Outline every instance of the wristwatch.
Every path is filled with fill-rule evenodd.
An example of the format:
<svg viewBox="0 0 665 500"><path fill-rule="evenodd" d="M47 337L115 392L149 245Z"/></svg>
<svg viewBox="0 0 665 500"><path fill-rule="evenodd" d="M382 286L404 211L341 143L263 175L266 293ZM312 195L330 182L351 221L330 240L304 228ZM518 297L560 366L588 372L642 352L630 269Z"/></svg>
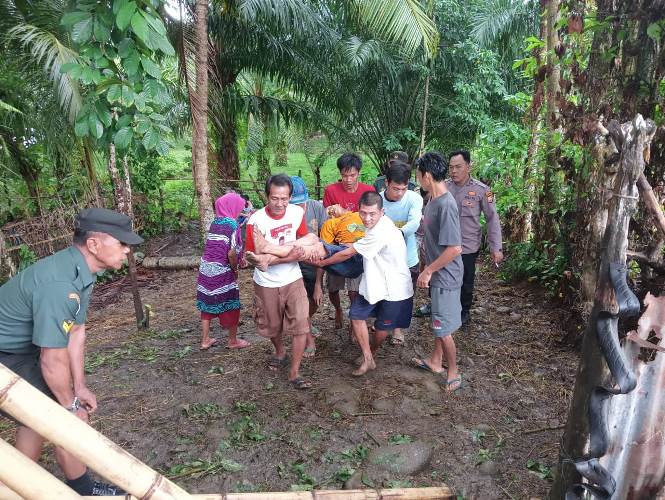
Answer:
<svg viewBox="0 0 665 500"><path fill-rule="evenodd" d="M69 411L74 413L79 410L81 405L80 403L80 399L76 396L75 396L70 406L65 408Z"/></svg>

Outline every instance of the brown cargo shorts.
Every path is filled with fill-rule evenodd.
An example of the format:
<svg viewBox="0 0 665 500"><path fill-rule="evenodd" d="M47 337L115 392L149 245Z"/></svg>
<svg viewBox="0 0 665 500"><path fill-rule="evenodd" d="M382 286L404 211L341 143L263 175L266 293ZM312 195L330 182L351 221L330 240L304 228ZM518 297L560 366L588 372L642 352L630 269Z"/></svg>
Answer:
<svg viewBox="0 0 665 500"><path fill-rule="evenodd" d="M302 278L300 278L294 282L282 287L269 288L260 286L254 283L254 318L258 334L267 338L272 338L282 333L286 335L303 335L309 332L309 303Z"/></svg>

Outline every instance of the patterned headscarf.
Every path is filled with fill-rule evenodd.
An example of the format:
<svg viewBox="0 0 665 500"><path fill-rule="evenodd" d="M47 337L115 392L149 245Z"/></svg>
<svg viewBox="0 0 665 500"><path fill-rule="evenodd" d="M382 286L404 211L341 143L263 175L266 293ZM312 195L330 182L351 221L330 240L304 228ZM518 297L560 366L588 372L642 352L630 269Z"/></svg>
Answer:
<svg viewBox="0 0 665 500"><path fill-rule="evenodd" d="M217 217L228 217L234 220L236 220L246 205L246 200L238 194L234 192L230 192L218 198L215 202L215 210Z"/></svg>

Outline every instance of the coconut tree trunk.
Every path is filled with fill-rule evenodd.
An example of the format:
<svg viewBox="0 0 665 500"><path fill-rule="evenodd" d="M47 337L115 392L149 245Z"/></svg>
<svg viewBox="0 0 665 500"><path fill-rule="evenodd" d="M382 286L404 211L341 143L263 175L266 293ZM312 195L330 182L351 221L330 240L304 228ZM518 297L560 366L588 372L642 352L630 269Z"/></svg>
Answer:
<svg viewBox="0 0 665 500"><path fill-rule="evenodd" d="M429 95L430 75L429 70L425 80L423 103L423 108L421 126L421 133L418 157L424 155L427 126L427 114L429 99ZM432 65L428 64L428 68Z"/></svg>
<svg viewBox="0 0 665 500"><path fill-rule="evenodd" d="M214 217L210 191L208 157L207 122L208 102L208 37L207 30L208 0L196 0L195 9L196 64L196 88L191 96L192 120L193 124L192 141L193 167L199 210L201 236L204 238Z"/></svg>
<svg viewBox="0 0 665 500"><path fill-rule="evenodd" d="M82 147L85 167L90 186L90 191L93 197L96 207L104 208L104 200L100 193L100 189L94 166L90 144L88 140L84 140L82 143Z"/></svg>
<svg viewBox="0 0 665 500"><path fill-rule="evenodd" d="M240 178L239 157L237 147L237 134L234 121L232 123L217 132L218 144L216 155L217 155L217 171L220 179L230 186L236 186L237 182Z"/></svg>
<svg viewBox="0 0 665 500"><path fill-rule="evenodd" d="M590 440L590 410L593 406L591 398L594 390L601 385L607 387L622 386L609 375L607 351L601 349L602 335L608 335L599 328L601 314L618 314L619 310L615 291L609 277L610 265L625 265L629 224L637 202L637 180L644 169L644 151L649 147L655 128L653 122L643 120L640 114L633 121L620 127L617 122L610 123L610 133L615 146L620 152L619 171L614 180L603 240L603 251L598 268L598 278L593 309L585 332L580 360L572 400L565 431L561 446L559 462L555 479L549 498L553 500L563 498L572 485L580 483L581 476L572 461L583 461L600 454L601 463L614 453L620 453L622 447L618 446L595 453L599 448L598 443ZM624 406L631 401L623 396L612 396L608 408L614 407L614 413L621 413L623 403L623 410L632 411ZM610 471L619 485L631 473L629 469ZM603 420L601 425L606 426L609 411L600 417L595 417L596 421ZM615 435L623 431L616 422L610 432ZM644 392L659 391L659 387L641 387ZM663 442L659 440L660 455L664 450ZM647 498L637 494L634 498ZM609 443L614 442L610 434Z"/></svg>

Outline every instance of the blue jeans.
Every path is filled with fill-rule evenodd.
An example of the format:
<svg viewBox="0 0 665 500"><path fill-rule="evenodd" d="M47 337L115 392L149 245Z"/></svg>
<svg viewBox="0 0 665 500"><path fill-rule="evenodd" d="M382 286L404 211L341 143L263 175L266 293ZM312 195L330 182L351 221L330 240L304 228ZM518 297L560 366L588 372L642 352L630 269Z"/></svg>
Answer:
<svg viewBox="0 0 665 500"><path fill-rule="evenodd" d="M357 253L347 260L342 262L324 267L325 269L334 274L348 278L356 278L361 275L364 271L362 256ZM347 246L329 244L322 241L322 243L327 253L327 258L339 252L348 248Z"/></svg>

